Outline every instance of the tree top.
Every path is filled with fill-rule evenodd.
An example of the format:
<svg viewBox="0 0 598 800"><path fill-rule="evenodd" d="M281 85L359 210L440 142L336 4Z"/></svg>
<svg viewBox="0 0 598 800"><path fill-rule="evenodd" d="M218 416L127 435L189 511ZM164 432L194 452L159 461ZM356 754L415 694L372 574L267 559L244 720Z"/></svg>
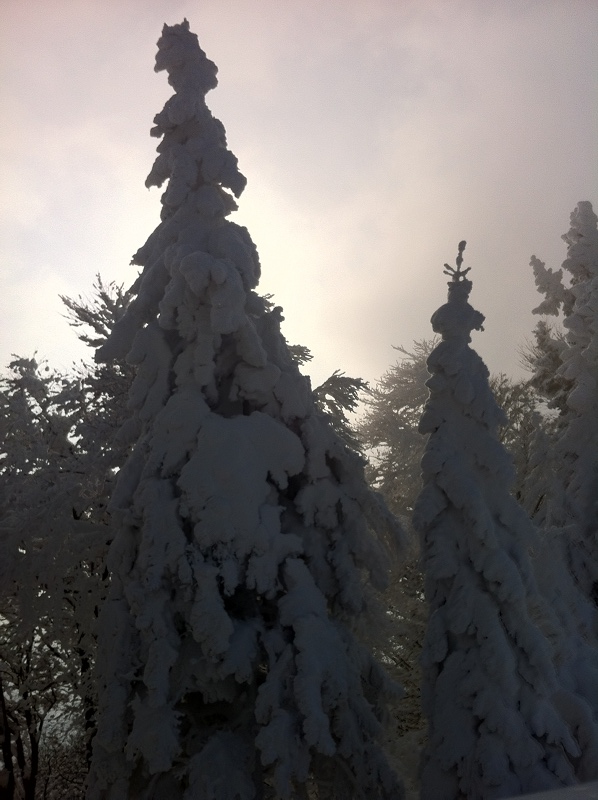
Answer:
<svg viewBox="0 0 598 800"><path fill-rule="evenodd" d="M158 72L164 70L168 71L168 82L178 93L186 87L191 87L195 92L199 91L204 95L210 90L216 87L218 82L216 76L218 70L216 64L206 57L205 52L201 49L197 35L190 31L189 24L186 17L182 23L171 26L165 24L157 44L158 49L154 70Z"/></svg>
<svg viewBox="0 0 598 800"><path fill-rule="evenodd" d="M463 253L466 246L466 241L462 240L458 246L458 254L456 258L456 269L445 263L443 273L452 276L452 282L460 282L464 280L465 276L470 270L470 268L461 271L461 266L463 262Z"/></svg>
<svg viewBox="0 0 598 800"><path fill-rule="evenodd" d="M459 242L455 268L445 263L443 273L452 276L448 284L448 302L437 310L431 318L433 330L442 335L443 339L465 337L467 341L471 341L470 334L474 329L483 331L484 316L470 305L468 301L473 283L465 277L471 268L462 269L463 257L466 241Z"/></svg>

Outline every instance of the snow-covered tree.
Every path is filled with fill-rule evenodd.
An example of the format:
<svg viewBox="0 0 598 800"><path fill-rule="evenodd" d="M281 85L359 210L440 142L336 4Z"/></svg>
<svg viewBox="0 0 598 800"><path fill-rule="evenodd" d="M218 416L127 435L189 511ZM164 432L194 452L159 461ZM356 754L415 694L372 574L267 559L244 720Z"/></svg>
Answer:
<svg viewBox="0 0 598 800"><path fill-rule="evenodd" d="M71 777L81 785L85 779L84 708L77 690L79 683L77 655L67 646L68 634L56 633L56 619L54 613L44 614L35 594L36 584L30 585L30 593L33 597L31 608L25 607L20 596L10 604L4 597L0 607L0 690L2 694L2 767L0 771L0 797L8 799L34 800L42 795L42 787L53 789L48 773L55 760L46 747L51 730L59 727L62 735L77 741L79 757L78 769L71 770Z"/></svg>
<svg viewBox="0 0 598 800"><path fill-rule="evenodd" d="M80 797L90 759L90 738L95 730L96 696L91 674L95 657L95 618L105 592L104 554L112 535L106 508L115 473L125 461L126 448L116 435L127 415L126 406L134 369L123 360L89 365L85 360L63 375L38 360L15 357L0 380L0 475L2 479L0 537L0 666L1 696L0 723L6 717L1 734L0 783L9 798L16 796ZM106 283L97 275L90 297L61 297L67 309L67 319L85 344L94 349L101 346L128 304L131 295L115 283ZM364 382L335 374L314 391L316 403L346 437L348 426L345 412L354 409L355 395ZM306 347L289 348L298 363L311 357Z"/></svg>
<svg viewBox="0 0 598 800"><path fill-rule="evenodd" d="M95 689L91 678L95 654L95 619L105 590L106 576L103 561L111 534L106 507L115 469L124 461L123 449L114 442L114 435L123 420L130 368L120 363L90 367L83 364L66 376L33 359L15 358L0 380L0 666L3 688L3 709L7 719L2 760L17 796L34 797L38 785L49 796L75 796L74 787L83 785L91 754L90 740L95 727ZM63 298L73 319L93 329L94 343L84 331L79 336L89 344L99 345L128 302L125 292L112 285L104 286L99 279L92 300ZM77 769L65 770L67 763L77 764Z"/></svg>
<svg viewBox="0 0 598 800"><path fill-rule="evenodd" d="M593 712L591 724L584 722L589 743L596 739L592 732L598 725L598 622L596 609L598 515L595 508L598 498L598 244L597 221L589 202L581 202L571 216L571 229L563 238L568 246L567 257L559 271L550 270L534 256L531 262L539 290L546 298L533 312L561 316L562 327L551 326L543 319L536 325L534 346L526 352L526 361L532 372L532 382L544 400L551 416L549 423L537 437L532 450L533 466L524 489L529 509L542 531L541 545L535 549L535 565L540 589L551 612L546 631L553 645L555 664L561 686L586 700ZM593 764L598 764L598 746L594 744Z"/></svg>
<svg viewBox="0 0 598 800"><path fill-rule="evenodd" d="M426 386L427 377L426 360L435 345L435 340L414 341L412 348L394 347L402 355L365 395L365 412L357 427L358 435L364 448L370 454L369 480L382 493L395 514L408 519L411 515L415 501L421 489L420 466L425 440L418 430L418 424L428 394Z"/></svg>
<svg viewBox="0 0 598 800"><path fill-rule="evenodd" d="M102 476L105 481L111 470L120 469L126 453L115 438L123 422L128 416L128 394L134 375L134 368L123 359L117 359L108 363L83 361L75 367L68 381L76 386L77 392L68 391L60 395L57 399L63 412L72 417L78 452L86 454L94 466L87 471ZM95 351L101 347L117 322L122 316L132 298L131 292L113 282L107 284L97 275L90 298L84 297L73 298L60 296L66 307L69 324L78 331L78 339ZM112 490L110 484L106 489L106 495Z"/></svg>
<svg viewBox="0 0 598 800"><path fill-rule="evenodd" d="M419 429L429 435L422 463L424 487L416 505L414 520L421 537L426 592L430 613L422 658L424 711L429 719L428 738L422 766L422 797L426 800L505 797L574 783L575 765L582 752L579 734L565 723L556 697L558 686L548 642L536 623L543 612L527 550L535 537L532 525L509 491L515 478L512 462L498 439L498 428L505 420L489 388L487 367L470 346L472 330L481 329L484 317L467 302L472 285L461 268L465 242L461 242L455 268L445 265L450 278L447 302L432 315L432 327L443 339L428 358L430 396Z"/></svg>
<svg viewBox="0 0 598 800"><path fill-rule="evenodd" d="M135 286L136 297L100 352L104 360L126 356L137 368L129 400L133 416L123 432L135 445L120 474L111 507L121 522L109 555L111 590L101 615L99 674L100 712L88 798L236 798L399 798L402 790L379 745L390 684L357 635L368 608L371 586L384 586L387 554L401 533L379 497L368 490L360 457L346 446L314 404L308 380L302 377L280 330L281 312L255 293L261 265L247 230L227 219L246 183L226 145L224 128L206 107L204 95L216 85L216 66L207 59L187 22L162 29L155 69L166 70L175 93L155 119L154 135L163 138L147 186L169 183L162 197L162 222L133 259L143 270Z"/></svg>
<svg viewBox="0 0 598 800"><path fill-rule="evenodd" d="M525 485L532 468L532 453L533 443L545 428L546 424L545 417L538 412L540 400L536 391L529 381L513 379L503 373L490 376L489 382L494 398L506 417L506 423L499 428L499 441L503 444L513 461L516 475L511 491L520 504L525 504Z"/></svg>
<svg viewBox="0 0 598 800"><path fill-rule="evenodd" d="M368 389L368 384L364 379L348 376L337 368L324 382L313 389L314 400L318 409L325 414L335 430L346 443L358 452L362 452L362 444L348 415L356 412L360 399L360 395ZM303 345L289 345L289 350L295 362L299 367L311 361L313 356L310 350ZM271 297L267 295L264 299L269 302Z"/></svg>
<svg viewBox="0 0 598 800"><path fill-rule="evenodd" d="M437 343L436 339L414 341L410 348L394 347L402 355L372 388L364 392L365 410L356 427L363 448L370 458L366 473L371 482L384 496L389 506L410 530L413 507L422 487L420 464L427 440L419 431L419 423L428 395L426 383L429 376L425 362ZM393 575L385 599L396 625L383 651L393 673L408 692L401 706L398 725L401 733L420 728L423 724L420 700L420 658L427 612L424 596L424 584L417 538L413 536L411 550ZM535 432L536 395L528 382L512 380L503 374L490 377L490 385L497 401L505 413L505 423L499 428L499 438L513 457L518 476L513 489L516 497L520 496L529 467L531 439Z"/></svg>
<svg viewBox="0 0 598 800"><path fill-rule="evenodd" d="M538 289L546 298L533 312L539 314L562 315L563 335L554 334L543 319L536 330L536 346L531 360L534 371L533 379L551 407L558 411L555 440L552 447L550 481L546 494L546 508L543 515L546 525L562 531L570 571L586 595L598 605L598 225L598 220L589 201L579 203L572 213L570 230L562 237L567 245L567 256L560 270L554 272L533 255L531 262Z"/></svg>
<svg viewBox="0 0 598 800"><path fill-rule="evenodd" d="M367 383L361 379L348 376L336 369L325 381L314 389L314 400L319 410L327 416L332 426L342 439L351 447L361 452L361 443L347 414L355 411L358 405L360 392L364 391L367 387Z"/></svg>
<svg viewBox="0 0 598 800"><path fill-rule="evenodd" d="M0 673L2 681L4 724L3 771L9 776L8 785L17 797L34 798L43 766L43 740L47 718L61 709L77 719L83 734L83 697L90 693L89 676L82 675L79 655L89 644L85 614L87 590L95 581L89 574L86 580L77 573L84 541L89 534L86 523L81 520L77 539L73 511L81 499L81 477L73 469L75 461L68 436L72 421L59 412L56 397L65 387L53 373L40 369L34 359L16 359L12 365L12 373L0 381Z"/></svg>
<svg viewBox="0 0 598 800"><path fill-rule="evenodd" d="M368 476L372 484L382 493L393 512L402 518L411 518L414 504L422 486L420 464L425 446L425 438L419 431L419 421L428 396L426 382L429 376L426 364L429 355L437 344L435 339L414 341L410 348L394 347L403 355L388 370L373 387L364 392L364 414L355 426L363 450L369 454ZM502 373L490 377L490 386L506 417L499 430L500 439L514 459L517 475L515 494L519 497L529 469L530 445L537 425L536 416L537 395L528 381L514 380Z"/></svg>

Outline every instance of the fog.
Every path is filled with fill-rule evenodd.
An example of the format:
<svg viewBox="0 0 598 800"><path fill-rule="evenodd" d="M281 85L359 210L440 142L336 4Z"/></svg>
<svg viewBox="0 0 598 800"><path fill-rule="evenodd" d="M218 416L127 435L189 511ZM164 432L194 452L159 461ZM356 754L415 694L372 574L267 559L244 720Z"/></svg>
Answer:
<svg viewBox="0 0 598 800"><path fill-rule="evenodd" d="M357 0L236 2L169 0L50 0L34 4L4 0L2 42L2 158L0 356L5 366L13 353L43 357L62 369L87 354L64 318L58 295L89 294L95 274L128 285L137 274L128 262L159 221L160 192L143 188L158 143L148 135L153 119L171 92L163 73L153 73L155 43L163 26L187 17L205 52L219 67L219 87L208 95L208 105L226 127L229 144L249 182L234 218L247 226L260 252L263 278L259 288L285 309L284 332L290 342L308 345L315 356L309 370L317 383L336 369L374 382L396 358L392 346L432 336L428 318L446 297L443 262L454 262L459 240L466 239L465 265L471 267L472 304L486 315L485 329L473 342L491 370L519 374L519 351L536 322L530 311L539 301L529 263L532 253L556 268L566 256L563 235L578 200L595 200L598 183L598 73L594 67L598 37L598 4L582 0L542 0L520 3L371 0L367 6Z"/></svg>

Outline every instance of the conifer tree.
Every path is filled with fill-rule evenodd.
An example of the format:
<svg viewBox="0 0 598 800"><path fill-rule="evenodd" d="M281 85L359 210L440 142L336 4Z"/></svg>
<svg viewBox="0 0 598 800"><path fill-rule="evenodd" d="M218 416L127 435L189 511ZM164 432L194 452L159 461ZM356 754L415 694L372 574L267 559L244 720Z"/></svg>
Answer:
<svg viewBox="0 0 598 800"><path fill-rule="evenodd" d="M498 438L498 428L504 419L488 385L488 370L470 345L472 330L481 330L484 317L467 302L472 286L461 266L465 242L460 242L456 269L445 265L450 276L448 302L432 315L432 327L443 339L428 358L430 395L419 428L429 436L422 464L424 487L416 504L414 523L420 533L425 574L425 590L430 612L422 658L423 680L423 709L428 718L428 740L422 767L422 797L426 800L452 800L456 798L500 798L574 783L574 763L582 752L553 699L558 688L548 643L536 623L541 607L527 550L535 535L529 521L509 491L514 479L514 468Z"/></svg>
<svg viewBox="0 0 598 800"><path fill-rule="evenodd" d="M533 255L531 262L538 289L546 297L533 313L561 316L565 335L554 335L542 319L537 326L533 379L551 407L558 410L555 441L550 455L553 467L546 493L546 508L543 515L547 526L561 530L569 570L586 596L598 605L598 220L589 201L582 201L572 213L570 230L562 237L567 244L567 256L560 270L554 272Z"/></svg>
<svg viewBox="0 0 598 800"><path fill-rule="evenodd" d="M598 778L598 623L596 606L598 581L598 515L596 509L598 498L598 242L597 219L589 202L580 202L571 216L571 229L562 237L568 245L567 256L560 270L552 271L533 255L531 262L538 289L546 297L533 313L562 316L562 328L549 326L543 318L535 329L536 345L528 352L527 361L533 372L532 381L554 414L546 431L537 438L533 450L534 466L525 491L531 499L534 521L542 527L542 545L535 550L535 566L540 589L550 612L546 630L553 644L555 664L561 686L586 702L586 712L579 704L572 715L587 738L580 773L590 778ZM571 711L571 703L563 707Z"/></svg>
<svg viewBox="0 0 598 800"><path fill-rule="evenodd" d="M216 85L216 65L208 60L186 22L164 28L157 47L156 70L166 70L175 93L155 119L152 134L162 139L146 185L168 185L162 197L161 223L133 259L143 270L135 286L135 298L100 353L104 360L126 356L137 368L129 399L133 417L125 427L134 449L120 473L110 508L120 522L109 556L111 590L100 619L99 718L88 797L117 799L140 798L247 800L270 798L399 798L403 792L378 743L391 684L355 633L368 610L370 586L383 587L388 550L402 534L379 497L367 489L360 457L346 446L315 406L308 380L302 376L280 331L281 314L256 293L260 270L256 249L246 229L227 219L246 183L227 147L224 128L209 112L203 96Z"/></svg>

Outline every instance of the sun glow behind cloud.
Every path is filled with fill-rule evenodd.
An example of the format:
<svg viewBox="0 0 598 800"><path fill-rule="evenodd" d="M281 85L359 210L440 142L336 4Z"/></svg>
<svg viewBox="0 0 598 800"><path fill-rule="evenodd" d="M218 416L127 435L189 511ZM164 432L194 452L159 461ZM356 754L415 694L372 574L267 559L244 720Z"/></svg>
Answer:
<svg viewBox="0 0 598 800"><path fill-rule="evenodd" d="M226 127L230 145L249 181L235 218L247 226L258 247L263 267L262 292L272 292L285 313L285 333L291 342L307 344L314 352L313 375L319 381L336 368L375 380L395 358L391 346L430 336L429 316L446 296L442 264L454 258L458 240L468 239L466 258L474 283L472 303L487 316L486 330L474 343L492 369L515 370L518 348L535 323L529 311L538 302L528 264L532 252L557 267L565 255L559 236L568 228L568 215L580 199L592 199L598 184L595 51L597 7L582 0L499 4L475 0L459 2L345 2L180 2L124 0L118 4L67 0L31 5L8 1L5 5L3 106L11 123L3 138L3 262L0 354L5 364L11 351L28 356L35 348L63 367L83 351L61 317L57 294L89 293L94 274L128 284L137 274L128 261L158 223L159 193L142 187L158 143L147 135L152 119L170 93L164 74L153 75L154 43L165 20L171 24L187 16L205 51L219 66L219 85L207 102Z"/></svg>

